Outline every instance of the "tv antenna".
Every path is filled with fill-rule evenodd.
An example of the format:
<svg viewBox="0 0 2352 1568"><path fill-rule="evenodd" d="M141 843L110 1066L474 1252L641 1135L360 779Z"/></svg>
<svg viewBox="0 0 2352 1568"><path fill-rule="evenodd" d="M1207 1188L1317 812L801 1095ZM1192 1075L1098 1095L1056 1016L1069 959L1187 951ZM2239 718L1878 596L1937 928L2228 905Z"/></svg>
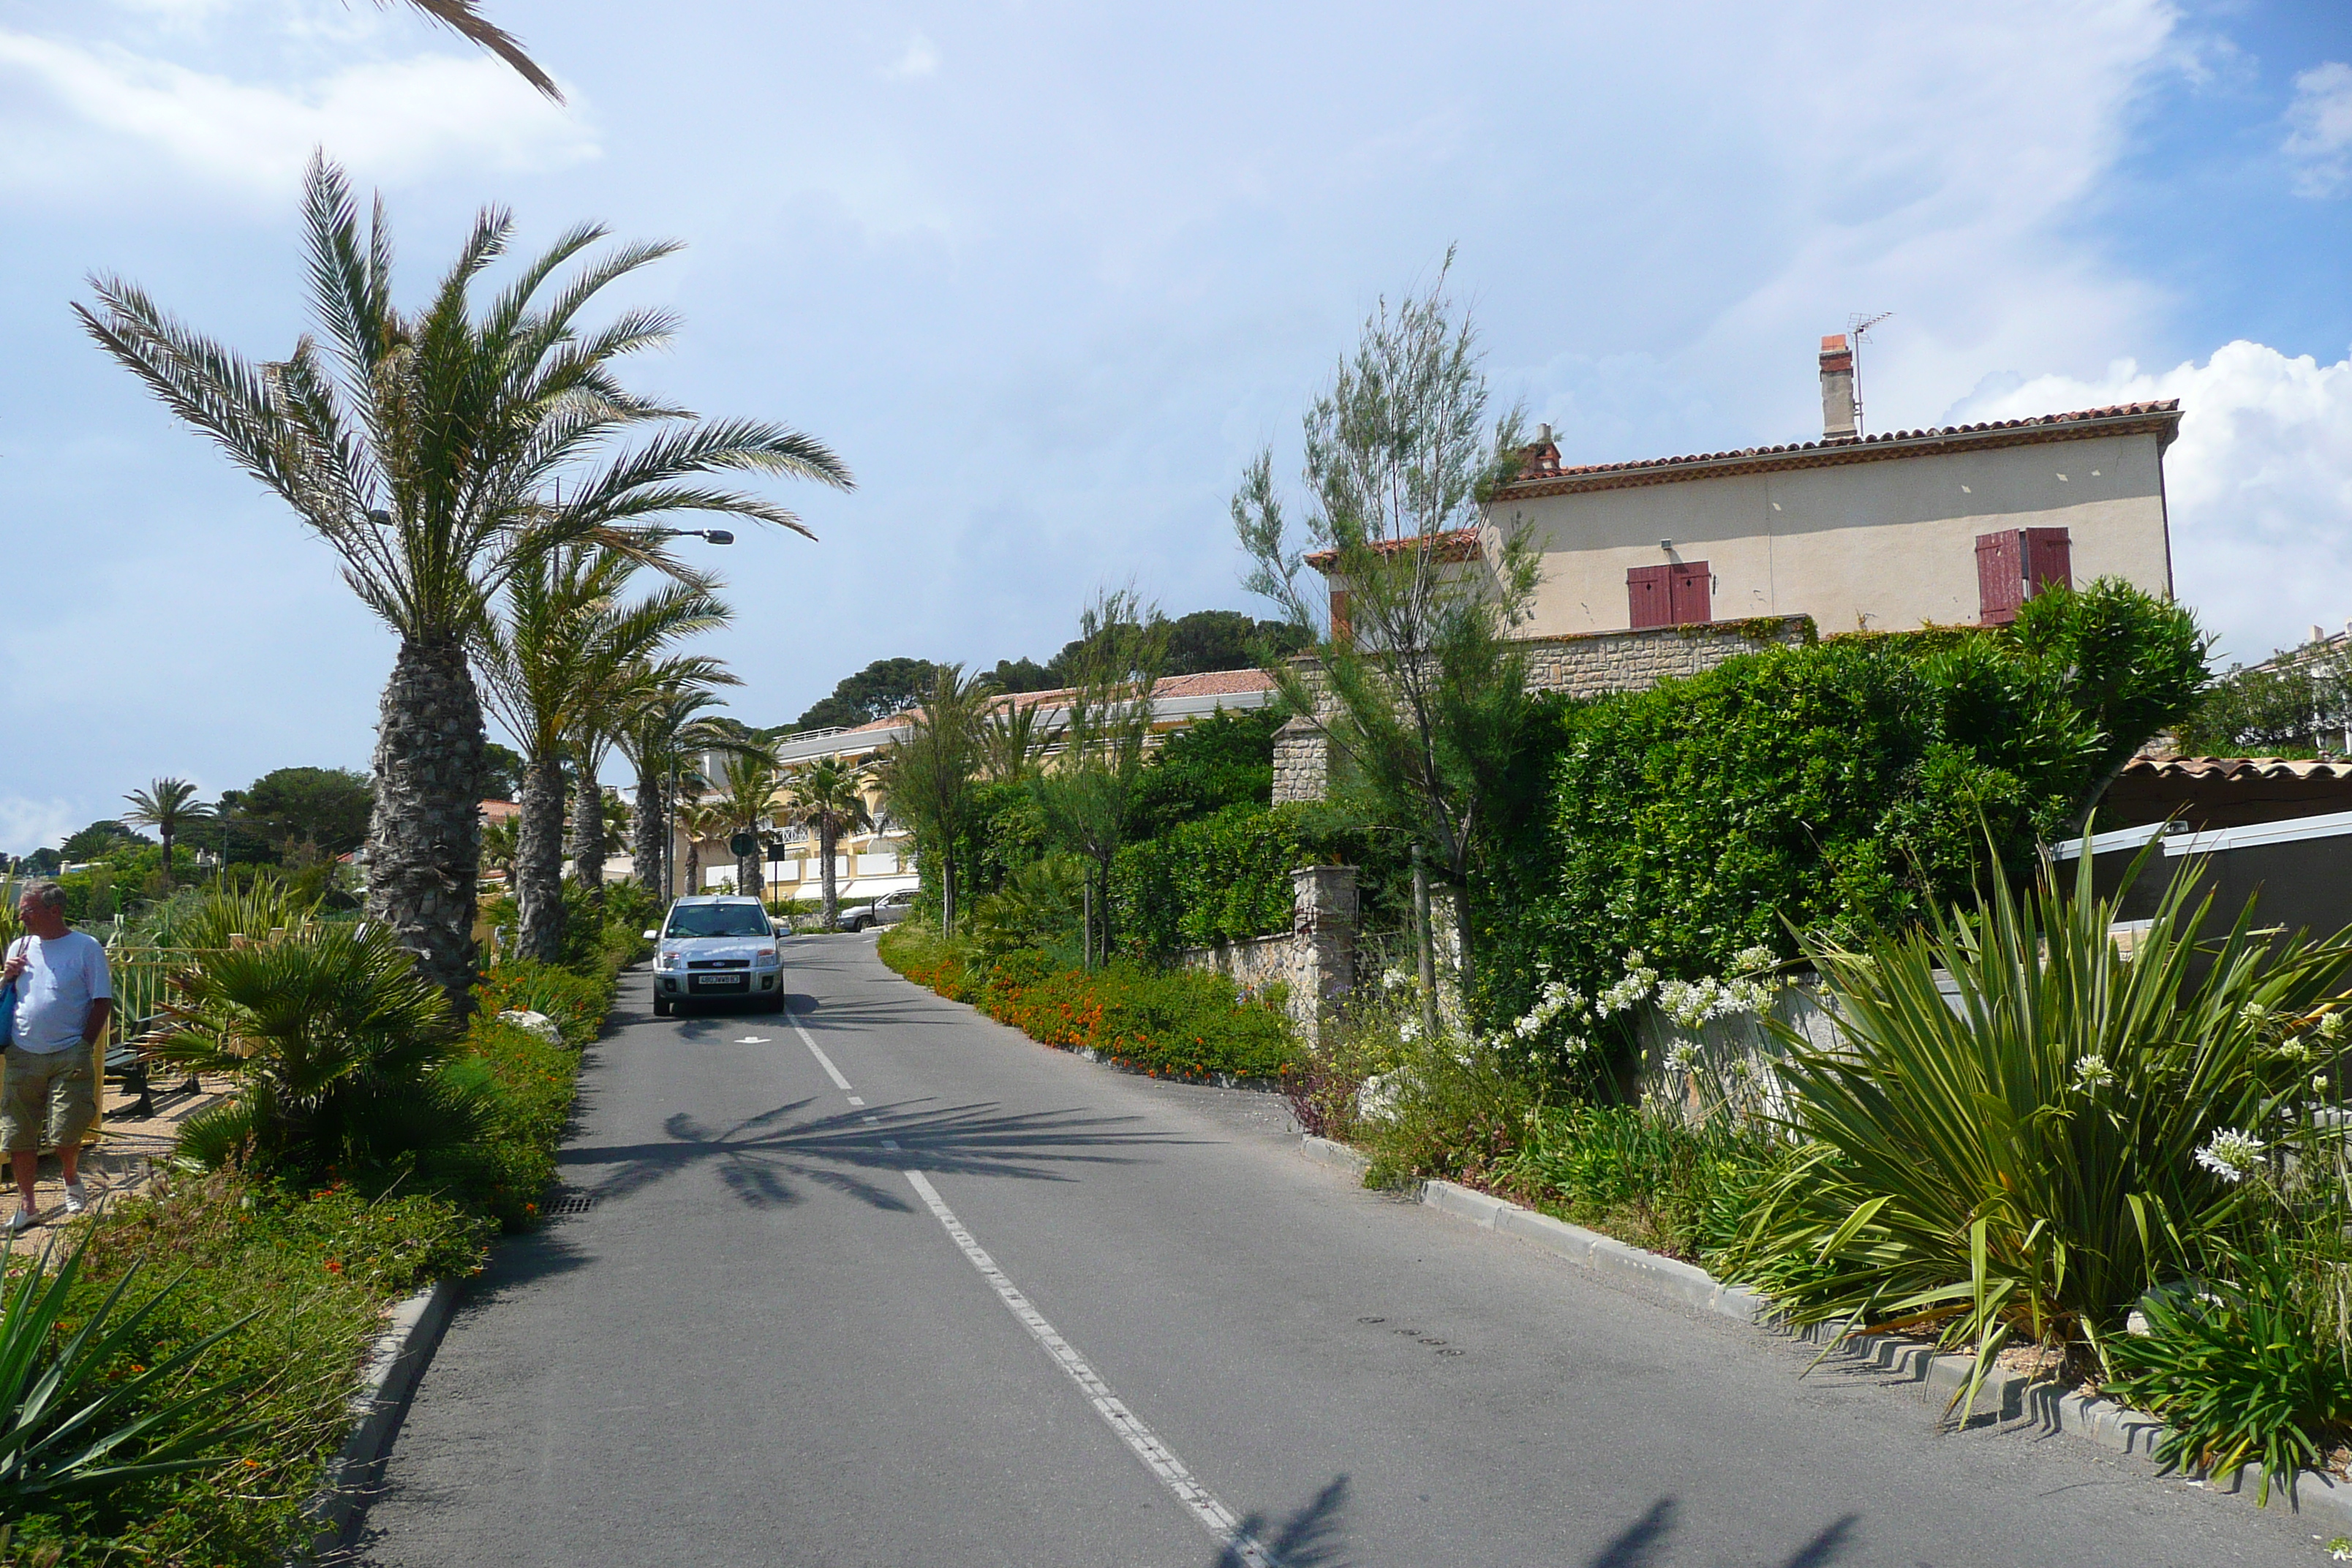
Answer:
<svg viewBox="0 0 2352 1568"><path fill-rule="evenodd" d="M1855 426L1855 438L1860 439L1865 434L1861 370L1861 347L1867 334L1875 327L1892 317L1895 312L1884 311L1874 314L1855 313L1849 316L1849 329L1853 362L1853 397Z"/></svg>

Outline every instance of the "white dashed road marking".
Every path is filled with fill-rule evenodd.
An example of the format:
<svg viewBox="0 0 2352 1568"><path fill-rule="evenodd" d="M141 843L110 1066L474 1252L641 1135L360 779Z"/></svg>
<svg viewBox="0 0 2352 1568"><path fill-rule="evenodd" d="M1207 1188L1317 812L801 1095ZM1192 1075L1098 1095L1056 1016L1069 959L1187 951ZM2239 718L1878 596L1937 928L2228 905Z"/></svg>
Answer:
<svg viewBox="0 0 2352 1568"><path fill-rule="evenodd" d="M796 1018L787 1015L787 1021L838 1089L845 1092L851 1089L852 1086L824 1051L808 1034Z"/></svg>
<svg viewBox="0 0 2352 1568"><path fill-rule="evenodd" d="M1119 1400L1113 1390L1036 1310L963 1226L921 1172L905 1173L913 1187L969 1260L993 1287L1005 1305L1087 1396L1096 1410L1146 1466L1161 1479L1200 1522L1249 1568L1276 1568L1275 1557L1241 1526L1237 1517L1191 1474L1171 1449Z"/></svg>

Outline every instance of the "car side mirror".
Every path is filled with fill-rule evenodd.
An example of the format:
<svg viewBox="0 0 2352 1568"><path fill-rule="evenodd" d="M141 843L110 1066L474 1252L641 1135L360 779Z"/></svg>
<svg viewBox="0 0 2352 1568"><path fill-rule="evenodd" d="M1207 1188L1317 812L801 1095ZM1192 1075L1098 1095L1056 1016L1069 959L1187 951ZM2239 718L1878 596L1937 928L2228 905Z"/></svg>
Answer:
<svg viewBox="0 0 2352 1568"><path fill-rule="evenodd" d="M647 929L642 934L645 940L658 940L658 931L654 929Z"/></svg>

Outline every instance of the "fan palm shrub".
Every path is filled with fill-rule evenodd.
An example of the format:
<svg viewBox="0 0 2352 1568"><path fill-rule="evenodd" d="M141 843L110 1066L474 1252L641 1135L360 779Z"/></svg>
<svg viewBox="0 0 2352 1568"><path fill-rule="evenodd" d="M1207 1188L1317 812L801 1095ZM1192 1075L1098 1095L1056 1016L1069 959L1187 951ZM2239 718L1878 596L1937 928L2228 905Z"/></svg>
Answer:
<svg viewBox="0 0 2352 1568"><path fill-rule="evenodd" d="M840 835L872 824L865 793L869 781L866 773L834 756L800 765L783 775L784 802L778 815L785 820L806 826L814 837L821 861L821 919L824 930L833 931L838 922L838 897L835 856Z"/></svg>
<svg viewBox="0 0 2352 1568"><path fill-rule="evenodd" d="M128 825L154 826L160 836L163 854L162 871L163 890L167 895L172 885L173 848L180 829L190 823L208 818L213 811L197 798L198 791L193 784L178 778L156 778L146 790L134 790L124 797L131 808L121 817Z"/></svg>
<svg viewBox="0 0 2352 1568"><path fill-rule="evenodd" d="M607 231L591 224L566 232L492 299L477 302L474 288L507 248L513 223L504 210L486 209L421 310L404 311L392 302L391 237L380 201L364 230L345 174L320 156L306 175L303 223L310 304L324 342L305 334L280 361L257 364L183 324L127 279L94 279L95 305L75 306L88 331L183 420L211 437L338 554L349 584L399 640L380 710L367 858L369 918L393 928L460 1017L470 1005L484 731L467 647L489 604L514 576L558 547L593 542L665 564L656 521L677 511L740 516L808 531L789 511L761 498L710 484L705 476L728 471L803 478L846 489L849 472L820 441L777 425L703 419L620 385L617 361L669 342L676 323L666 311L636 308L593 330L579 319L604 289L677 248L643 243L589 258ZM665 426L624 451L614 444L650 424Z"/></svg>
<svg viewBox="0 0 2352 1568"><path fill-rule="evenodd" d="M2086 856L2068 890L2047 865L2036 888L2017 892L1994 866L1971 910L1937 910L1927 928L1874 931L1854 947L1811 938L1805 945L1829 989L1842 1039L1828 1048L1770 1023L1786 1054L1778 1068L1794 1098L1788 1130L1804 1142L1764 1194L1724 1263L1734 1275L1764 1285L1793 1321L1931 1331L1947 1345L1975 1351L1967 1400L2000 1348L2015 1340L2065 1349L2097 1371L2137 1297L2156 1284L2197 1274L2203 1250L2241 1217L2253 1186L2241 1180L2252 1155L2292 1136L2301 1105L2326 1084L2345 1039L2343 992L2352 945L2258 931L2251 904L2215 942L2199 941L2214 907L2193 871L2176 877L2126 953L2110 931L2146 853L2113 896L2097 896Z"/></svg>
<svg viewBox="0 0 2352 1568"><path fill-rule="evenodd" d="M148 1049L161 1060L236 1079L238 1096L191 1119L181 1131L181 1154L211 1168L240 1157L261 1168L315 1170L332 1164L386 1163L419 1150L463 1143L478 1134L486 1109L482 1093L453 1083L438 1070L457 1053L458 1040L440 995L390 929L367 921L315 924L268 941L206 953L173 979L174 995Z"/></svg>
<svg viewBox="0 0 2352 1568"><path fill-rule="evenodd" d="M709 803L716 806L719 830L712 837L751 833L755 838L777 810L776 797L782 776L771 752L754 747L730 756L724 766L719 794ZM755 842L751 852L735 854L736 892L748 896L760 896L763 884L761 850Z"/></svg>

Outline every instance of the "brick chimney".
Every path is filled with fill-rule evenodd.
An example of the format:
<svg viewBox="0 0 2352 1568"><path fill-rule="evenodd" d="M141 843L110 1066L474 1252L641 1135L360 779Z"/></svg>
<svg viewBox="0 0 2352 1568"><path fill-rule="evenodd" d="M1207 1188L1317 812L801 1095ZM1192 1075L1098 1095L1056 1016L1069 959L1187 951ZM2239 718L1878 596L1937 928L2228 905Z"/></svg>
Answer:
<svg viewBox="0 0 2352 1568"><path fill-rule="evenodd" d="M1823 440L1832 442L1853 440L1858 434L1854 391L1854 359L1844 333L1822 337L1820 362L1824 424Z"/></svg>

